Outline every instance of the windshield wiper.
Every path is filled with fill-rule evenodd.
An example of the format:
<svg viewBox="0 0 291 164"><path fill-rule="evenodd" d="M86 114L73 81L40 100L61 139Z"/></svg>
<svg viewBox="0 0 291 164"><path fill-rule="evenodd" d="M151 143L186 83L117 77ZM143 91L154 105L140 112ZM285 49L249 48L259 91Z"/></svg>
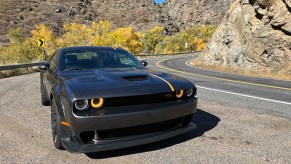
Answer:
<svg viewBox="0 0 291 164"><path fill-rule="evenodd" d="M80 68L69 68L65 70L83 70L88 68L78 67Z"/></svg>

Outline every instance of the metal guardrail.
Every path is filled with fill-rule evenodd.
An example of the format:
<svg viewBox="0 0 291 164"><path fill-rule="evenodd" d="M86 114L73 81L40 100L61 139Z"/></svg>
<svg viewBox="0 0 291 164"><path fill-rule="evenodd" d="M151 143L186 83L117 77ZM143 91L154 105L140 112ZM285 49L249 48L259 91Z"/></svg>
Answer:
<svg viewBox="0 0 291 164"><path fill-rule="evenodd" d="M189 54L199 52L201 51L191 51L189 52L184 52L178 53L164 54L147 54L135 55L133 56L140 57L144 57L159 56L172 56L176 55Z"/></svg>
<svg viewBox="0 0 291 164"><path fill-rule="evenodd" d="M44 62L37 62L35 63L19 64L14 65L10 65L0 66L0 71L9 70L17 69L22 68L26 68L38 66L40 64ZM139 55L135 55L133 56L140 57L151 57L156 56L154 57L159 56L170 56L184 54L189 54L197 52L198 51L193 51L195 52L184 52L180 53L164 54L149 54Z"/></svg>
<svg viewBox="0 0 291 164"><path fill-rule="evenodd" d="M4 66L0 66L0 71L9 70L17 69L22 68L26 68L38 66L40 64L44 62L38 62L36 63L32 63L22 64L10 65Z"/></svg>

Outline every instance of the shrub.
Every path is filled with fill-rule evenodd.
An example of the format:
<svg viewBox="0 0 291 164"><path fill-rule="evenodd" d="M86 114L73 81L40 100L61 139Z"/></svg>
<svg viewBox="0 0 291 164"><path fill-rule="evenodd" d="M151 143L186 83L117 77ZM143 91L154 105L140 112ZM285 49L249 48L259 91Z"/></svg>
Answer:
<svg viewBox="0 0 291 164"><path fill-rule="evenodd" d="M138 54L142 52L149 53L169 53L201 50L205 47L207 42L215 30L215 26L211 26L207 25L203 26L194 26L187 29L172 36L166 36L163 27L157 26L148 31L143 34L134 30L133 28L129 27L118 28L114 30L110 22L106 21L101 21L97 23L95 22L89 25L74 23L65 23L63 27L63 34L59 37L54 36L53 32L54 31L44 25L37 25L34 30L31 31L32 36L29 38L25 38L20 28L10 30L10 43L8 47L0 47L0 63L4 64L15 63L25 63L35 61L47 60L48 58L53 52L61 47L72 46L83 46L88 45L121 47L129 51L134 54ZM45 43L44 47L38 47L36 42L40 39L44 39ZM189 47L184 47L186 42ZM49 54L45 58L43 54Z"/></svg>

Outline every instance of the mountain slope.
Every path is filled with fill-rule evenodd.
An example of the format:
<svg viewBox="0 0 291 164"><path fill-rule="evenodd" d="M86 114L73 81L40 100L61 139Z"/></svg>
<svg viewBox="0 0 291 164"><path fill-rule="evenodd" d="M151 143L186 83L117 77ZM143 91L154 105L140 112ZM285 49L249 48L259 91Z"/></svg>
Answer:
<svg viewBox="0 0 291 164"><path fill-rule="evenodd" d="M165 4L161 5L155 4L153 0L0 0L0 42L8 42L8 37L9 29L18 27L22 28L25 35L28 36L35 25L42 23L52 28L55 34L60 34L62 31L62 26L64 22L68 22L89 23L93 21L107 20L113 23L114 28L127 26L131 26L136 30L143 31L148 30L157 25L163 26L168 34L173 34L191 25L198 24L216 24L223 16L230 4L231 0L203 0L199 1L187 0L167 0Z"/></svg>
<svg viewBox="0 0 291 164"><path fill-rule="evenodd" d="M28 35L35 25L42 23L52 28L56 34L60 33L64 22L68 22L89 23L93 21L106 20L110 20L115 27L132 26L138 30L142 30L151 28L155 25L152 21L159 8L153 1L147 0L130 0L130 4L127 0L66 0L60 0L0 0L0 35L3 41L3 38L7 39L7 36L9 29L17 27L22 27L25 34Z"/></svg>

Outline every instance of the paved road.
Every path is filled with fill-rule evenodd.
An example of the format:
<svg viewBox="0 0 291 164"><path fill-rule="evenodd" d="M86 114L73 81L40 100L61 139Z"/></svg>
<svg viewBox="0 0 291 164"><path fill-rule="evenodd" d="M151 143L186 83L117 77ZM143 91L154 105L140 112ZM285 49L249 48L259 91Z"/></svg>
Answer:
<svg viewBox="0 0 291 164"><path fill-rule="evenodd" d="M196 130L186 134L161 142L130 148L112 151L86 154L72 154L66 151L55 150L52 142L50 126L50 114L49 107L40 106L39 77L39 73L3 79L0 80L0 163L55 163L150 163L260 163L291 163L291 136L290 105L273 101L282 101L289 103L290 91L262 87L217 80L186 74L176 72L177 74L186 78L196 83L199 87L199 98L198 111L192 120L199 126ZM170 67L176 69L188 69L187 73L197 73L196 71L185 66L185 62L189 57L179 59L171 60L159 63L161 66ZM157 67L155 63L162 59L148 59L150 68L165 71L174 72ZM261 99L254 98L237 95L237 93L261 97ZM271 100L261 100L266 98Z"/></svg>
<svg viewBox="0 0 291 164"><path fill-rule="evenodd" d="M191 67L186 64L188 60L195 58L197 54L189 55L184 57L163 59L152 59L148 61L150 68L178 75L190 80L198 86L198 93L200 98L228 104L237 107L245 107L252 111L276 115L291 119L291 81L285 81L242 76L205 70Z"/></svg>

